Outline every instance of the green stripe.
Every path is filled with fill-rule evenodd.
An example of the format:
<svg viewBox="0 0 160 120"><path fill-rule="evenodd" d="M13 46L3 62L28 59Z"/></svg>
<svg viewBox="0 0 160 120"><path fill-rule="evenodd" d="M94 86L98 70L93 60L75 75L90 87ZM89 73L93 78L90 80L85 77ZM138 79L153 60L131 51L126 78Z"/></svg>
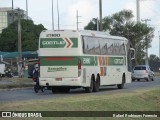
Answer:
<svg viewBox="0 0 160 120"><path fill-rule="evenodd" d="M65 56L62 58L66 57L64 58L73 58L73 60L64 60L66 61L62 60L44 60L44 58L58 58L56 57L61 58L58 56L49 57L45 56L47 57L40 57L40 62L41 66L77 66L78 64L78 59L82 60L81 61L81 65L84 66L98 66L98 56ZM125 57L109 57L108 60L108 66L124 65L126 64L125 59ZM102 57L103 64L101 65L106 66L105 63L106 63L105 58L106 57Z"/></svg>
<svg viewBox="0 0 160 120"><path fill-rule="evenodd" d="M109 57L108 60L109 64L107 65L124 65L125 64L125 60L124 57Z"/></svg>
<svg viewBox="0 0 160 120"><path fill-rule="evenodd" d="M107 74L107 69L108 68L104 67L104 76L108 75Z"/></svg>
<svg viewBox="0 0 160 120"><path fill-rule="evenodd" d="M80 57L81 63L83 66L97 66L98 65L97 58L96 56L82 56Z"/></svg>
<svg viewBox="0 0 160 120"><path fill-rule="evenodd" d="M40 60L40 65L43 66L77 66L78 65L78 61L77 57L71 57L69 58L73 58L73 60L45 60L45 58L58 58L56 57L41 57Z"/></svg>
<svg viewBox="0 0 160 120"><path fill-rule="evenodd" d="M102 65L106 65L105 57L102 57Z"/></svg>
<svg viewBox="0 0 160 120"><path fill-rule="evenodd" d="M73 43L72 48L77 48L78 46L78 38L70 38L70 39L72 42Z"/></svg>

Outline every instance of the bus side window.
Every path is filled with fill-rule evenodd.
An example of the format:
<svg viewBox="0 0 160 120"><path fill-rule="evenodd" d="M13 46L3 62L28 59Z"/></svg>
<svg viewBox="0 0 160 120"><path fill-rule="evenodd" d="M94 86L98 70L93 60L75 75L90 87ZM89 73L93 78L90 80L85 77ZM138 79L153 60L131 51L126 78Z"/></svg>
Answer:
<svg viewBox="0 0 160 120"><path fill-rule="evenodd" d="M84 36L80 37L82 38L82 45L83 53L86 53L87 55L88 51L88 47L87 40L85 40Z"/></svg>

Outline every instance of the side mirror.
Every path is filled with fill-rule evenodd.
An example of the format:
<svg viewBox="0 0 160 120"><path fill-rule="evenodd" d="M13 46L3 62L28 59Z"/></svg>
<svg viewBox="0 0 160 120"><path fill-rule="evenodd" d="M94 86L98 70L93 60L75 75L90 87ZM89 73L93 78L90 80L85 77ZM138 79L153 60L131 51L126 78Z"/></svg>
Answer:
<svg viewBox="0 0 160 120"><path fill-rule="evenodd" d="M131 48L130 49L130 56L131 60L134 60L135 58L135 49Z"/></svg>

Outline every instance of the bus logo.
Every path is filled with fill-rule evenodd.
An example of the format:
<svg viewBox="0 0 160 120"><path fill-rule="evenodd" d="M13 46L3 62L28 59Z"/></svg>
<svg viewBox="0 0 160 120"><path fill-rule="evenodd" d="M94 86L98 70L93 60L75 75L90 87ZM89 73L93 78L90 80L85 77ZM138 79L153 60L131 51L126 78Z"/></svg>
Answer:
<svg viewBox="0 0 160 120"><path fill-rule="evenodd" d="M41 38L40 43L40 48L77 48L78 46L78 39L76 38Z"/></svg>

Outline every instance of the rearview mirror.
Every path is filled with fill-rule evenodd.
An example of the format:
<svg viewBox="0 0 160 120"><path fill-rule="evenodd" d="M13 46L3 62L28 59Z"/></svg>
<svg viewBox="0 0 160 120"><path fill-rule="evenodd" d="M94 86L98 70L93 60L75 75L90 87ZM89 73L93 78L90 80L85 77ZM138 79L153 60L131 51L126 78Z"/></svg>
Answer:
<svg viewBox="0 0 160 120"><path fill-rule="evenodd" d="M134 60L135 58L135 49L131 48L130 49L130 56L131 60Z"/></svg>

